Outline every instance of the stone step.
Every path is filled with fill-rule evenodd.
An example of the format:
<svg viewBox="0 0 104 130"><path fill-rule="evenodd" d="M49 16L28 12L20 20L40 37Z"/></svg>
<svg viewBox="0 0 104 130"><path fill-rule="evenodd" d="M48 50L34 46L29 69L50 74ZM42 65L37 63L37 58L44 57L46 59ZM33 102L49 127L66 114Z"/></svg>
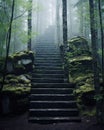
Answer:
<svg viewBox="0 0 104 130"><path fill-rule="evenodd" d="M59 63L35 63L34 64L37 68L37 66L41 66L54 67L62 67L62 62L61 64Z"/></svg>
<svg viewBox="0 0 104 130"><path fill-rule="evenodd" d="M67 117L72 116L78 116L79 112L78 114L78 109L74 108L72 109L67 108L69 109L55 109L57 108L52 109L48 108L49 109L29 109L29 114L31 117L35 117L33 116L38 117L45 117L45 116L49 117L53 117L58 116L59 117L63 116Z"/></svg>
<svg viewBox="0 0 104 130"><path fill-rule="evenodd" d="M32 83L32 87L39 88L73 88L71 89L75 88L76 85L73 83Z"/></svg>
<svg viewBox="0 0 104 130"><path fill-rule="evenodd" d="M62 66L62 64L59 64L59 63L47 63L47 64L46 63L42 63L42 64L41 63L39 64L39 63L37 64L37 63L34 64L35 65L35 69L33 71L35 72L36 70L56 70L57 71L58 70L58 71L64 70L64 66ZM45 64L47 65L45 66ZM40 64L41 64L41 65Z"/></svg>
<svg viewBox="0 0 104 130"><path fill-rule="evenodd" d="M47 78L64 78L64 74L41 74L37 73L33 73L31 74L33 78L44 78L42 77Z"/></svg>
<svg viewBox="0 0 104 130"><path fill-rule="evenodd" d="M63 83L64 81L64 79L62 78L51 78L47 77L45 78L41 77L43 78L31 78L33 79L30 81L34 82L45 83Z"/></svg>
<svg viewBox="0 0 104 130"><path fill-rule="evenodd" d="M39 56L41 57L36 56L35 59L36 60L47 60L45 61L50 60L61 61L63 60L59 57L54 57L46 56L48 57L43 57Z"/></svg>
<svg viewBox="0 0 104 130"><path fill-rule="evenodd" d="M48 117L44 116L46 117L37 117L39 118L35 117L31 117L29 118L29 122L36 123L45 124L54 123L67 122L80 122L81 120L81 118L77 116L75 117L76 116L72 117L73 116L69 117L62 116L58 117L59 116L53 117Z"/></svg>
<svg viewBox="0 0 104 130"><path fill-rule="evenodd" d="M48 101L57 101L55 100L60 101L65 101L74 100L75 98L76 97L72 94L31 94L30 96L30 100L38 101L37 100L43 101L47 100Z"/></svg>
<svg viewBox="0 0 104 130"><path fill-rule="evenodd" d="M51 54L47 55L49 54L42 54L44 53L37 54L36 52L35 56L41 58L50 58L48 57L53 58L61 58L60 54Z"/></svg>
<svg viewBox="0 0 104 130"><path fill-rule="evenodd" d="M41 47L37 46L35 49L36 51L40 51L44 50L49 51L47 50L54 51L60 51L60 49L59 48L54 46L51 47L47 46L43 46L45 47L41 46Z"/></svg>
<svg viewBox="0 0 104 130"><path fill-rule="evenodd" d="M39 53L52 54L56 53L54 54L60 54L60 50L59 52L56 48L56 50L46 49L42 49L44 50L41 49L39 50L34 51L37 53Z"/></svg>
<svg viewBox="0 0 104 130"><path fill-rule="evenodd" d="M31 99L30 104L30 108L39 109L47 109L58 108L56 109L60 108L65 109L63 108L67 109L65 108L71 108L69 109L73 108L77 108L76 101L72 100L73 101L69 100L71 101L32 101Z"/></svg>
<svg viewBox="0 0 104 130"><path fill-rule="evenodd" d="M56 44L42 44L44 43L41 44L39 43L35 45L35 48L40 47L58 47L58 48L60 47Z"/></svg>
<svg viewBox="0 0 104 130"><path fill-rule="evenodd" d="M37 69L33 71L33 73L44 74L64 74L64 71L62 70L49 70L45 69L43 70Z"/></svg>
<svg viewBox="0 0 104 130"><path fill-rule="evenodd" d="M30 105L29 112L29 121L35 123L50 123L63 122L76 121L80 121L80 118L78 117L79 113L77 108L77 104L75 100L75 95L74 97L73 91L75 87L75 84L71 83L64 83L64 73L63 60L61 59L61 55L59 47L56 46L58 45L48 44L43 43L45 44L40 43L40 44L35 45L36 54L35 55L35 63L34 61L35 68L31 74L32 76L31 82L32 80L31 90L29 100L30 98L30 102L29 107Z"/></svg>
<svg viewBox="0 0 104 130"><path fill-rule="evenodd" d="M51 45L53 44L43 44L45 45L41 44L37 44L36 46L35 44L35 48L41 48L48 47L52 48L50 47L55 47L59 48L59 46L55 44Z"/></svg>
<svg viewBox="0 0 104 130"><path fill-rule="evenodd" d="M32 86L31 90L31 94L72 94L73 93L73 89L71 88L36 88Z"/></svg>
<svg viewBox="0 0 104 130"><path fill-rule="evenodd" d="M43 51L45 52L41 51L37 51L36 54L37 55L60 55L60 52L56 52L58 51L54 52L48 51L49 52Z"/></svg>
<svg viewBox="0 0 104 130"><path fill-rule="evenodd" d="M41 66L37 66L34 68L36 69L31 72L36 74L36 72L39 74L41 74L44 72L48 72L48 71L50 72L46 74L54 74L55 71L55 75L56 74L59 74L57 73L56 72L59 72L60 75L62 71L63 74L64 70L62 67L54 67L48 66L50 67L46 66L45 67ZM50 73L51 72L53 73ZM44 75L43 74L43 76L44 76ZM42 73L41 73L41 72L42 72Z"/></svg>
<svg viewBox="0 0 104 130"><path fill-rule="evenodd" d="M55 64L53 63L58 63L62 64L62 60L61 59L57 60L53 60L45 59L47 60L42 59L44 60L35 59L35 63L42 63L40 64L45 63L50 63Z"/></svg>

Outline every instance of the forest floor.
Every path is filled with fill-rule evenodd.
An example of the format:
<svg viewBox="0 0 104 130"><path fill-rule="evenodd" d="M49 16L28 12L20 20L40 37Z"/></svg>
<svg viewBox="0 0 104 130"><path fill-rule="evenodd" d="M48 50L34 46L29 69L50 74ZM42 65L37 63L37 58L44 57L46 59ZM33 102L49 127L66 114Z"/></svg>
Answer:
<svg viewBox="0 0 104 130"><path fill-rule="evenodd" d="M96 118L94 117L82 117L82 121L79 123L64 123L48 124L36 124L28 123L28 113L24 113L23 115L13 116L3 117L1 118L0 116L0 130L104 130L104 125L98 125L96 122Z"/></svg>

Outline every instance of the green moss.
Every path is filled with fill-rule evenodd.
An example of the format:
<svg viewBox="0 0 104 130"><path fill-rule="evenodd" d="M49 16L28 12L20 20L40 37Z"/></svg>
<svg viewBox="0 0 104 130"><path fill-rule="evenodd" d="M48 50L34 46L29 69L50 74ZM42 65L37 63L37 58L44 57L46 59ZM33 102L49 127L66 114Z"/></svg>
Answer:
<svg viewBox="0 0 104 130"><path fill-rule="evenodd" d="M10 78L9 83L16 83L14 84L18 83L18 79L11 79Z"/></svg>
<svg viewBox="0 0 104 130"><path fill-rule="evenodd" d="M84 61L88 60L86 61L91 61L92 59L92 57L88 56L79 56L69 59L70 64L72 62L76 62Z"/></svg>
<svg viewBox="0 0 104 130"><path fill-rule="evenodd" d="M93 74L91 73L89 73L85 75L86 74L82 74L78 73L80 74L74 79L74 82L78 84L78 83L82 82L86 82L87 83L92 84L93 78Z"/></svg>
<svg viewBox="0 0 104 130"><path fill-rule="evenodd" d="M86 83L86 84L83 85L78 88L74 91L76 94L81 94L85 92L88 92L94 90L94 86Z"/></svg>
<svg viewBox="0 0 104 130"><path fill-rule="evenodd" d="M20 94L29 93L30 91L30 87L23 87L11 86L8 84L9 85L4 85L3 92L11 93L16 94Z"/></svg>
<svg viewBox="0 0 104 130"><path fill-rule="evenodd" d="M87 40L83 37L77 36L79 37L74 37L70 40L67 42L73 42L71 43L76 42L87 42Z"/></svg>

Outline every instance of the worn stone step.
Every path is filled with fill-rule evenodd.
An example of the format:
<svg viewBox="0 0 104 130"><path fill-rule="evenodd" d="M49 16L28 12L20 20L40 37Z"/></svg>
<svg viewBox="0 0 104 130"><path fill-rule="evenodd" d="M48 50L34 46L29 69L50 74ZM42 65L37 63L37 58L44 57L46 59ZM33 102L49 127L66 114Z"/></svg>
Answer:
<svg viewBox="0 0 104 130"><path fill-rule="evenodd" d="M30 104L30 108L38 109L51 108L66 108L64 109L69 108L77 108L76 101L74 100L70 101L72 100L68 101L32 101L31 99Z"/></svg>
<svg viewBox="0 0 104 130"><path fill-rule="evenodd" d="M37 51L36 54L37 55L41 55L39 54L44 55L60 55L60 50L58 53L57 51L55 52L47 51L49 52L43 51L45 52L41 51Z"/></svg>
<svg viewBox="0 0 104 130"><path fill-rule="evenodd" d="M44 43L41 44L39 43L35 45L35 48L41 47L39 48L44 47L55 47L59 48L60 47L56 44L42 44Z"/></svg>
<svg viewBox="0 0 104 130"><path fill-rule="evenodd" d="M31 89L31 93L34 94L72 94L73 93L73 89L71 88L36 88L32 87Z"/></svg>
<svg viewBox="0 0 104 130"><path fill-rule="evenodd" d="M39 88L73 88L71 89L75 88L76 84L72 83L32 83L32 87Z"/></svg>
<svg viewBox="0 0 104 130"><path fill-rule="evenodd" d="M45 47L42 46L41 47L37 47L35 48L36 52L39 51L43 51L41 50L46 51L53 51L51 52L56 51L54 52L60 51L59 48L55 47L47 47L43 46Z"/></svg>
<svg viewBox="0 0 104 130"><path fill-rule="evenodd" d="M62 62L61 64L59 63L34 63L35 66L40 66L53 67L61 67L62 66Z"/></svg>
<svg viewBox="0 0 104 130"><path fill-rule="evenodd" d="M35 56L37 57L44 58L50 58L48 57L53 58L61 58L60 54L55 54L53 53L48 55L46 54L40 53L39 55L37 52Z"/></svg>
<svg viewBox="0 0 104 130"><path fill-rule="evenodd" d="M35 68L36 69L32 71L32 73L36 73L40 74L42 72L43 73L44 72L49 72L49 73L49 75L51 71L53 75L55 71L55 75L56 74L58 74L56 72L59 72L60 75L62 71L63 74L64 70L62 67L54 67L48 66L50 67L45 66L47 67L40 66L36 66ZM48 73L47 73L47 74L48 74Z"/></svg>
<svg viewBox="0 0 104 130"><path fill-rule="evenodd" d="M41 49L39 50L34 51L37 53L38 53L51 54L55 54L53 53L57 54L60 54L60 51L56 50L48 49L45 50L44 48L43 50Z"/></svg>
<svg viewBox="0 0 104 130"><path fill-rule="evenodd" d="M41 60L35 59L35 63L42 63L40 64L45 63L50 63L55 64L53 63L58 63L62 64L62 60L61 59L57 60L48 60L50 59L46 60L48 59L44 60Z"/></svg>
<svg viewBox="0 0 104 130"><path fill-rule="evenodd" d="M64 74L64 71L62 70L45 70L47 69L43 70L37 69L33 71L33 73L44 74Z"/></svg>
<svg viewBox="0 0 104 130"><path fill-rule="evenodd" d="M46 117L31 117L29 118L29 122L36 123L45 124L54 123L67 122L81 122L81 118L77 116L75 117L76 116L72 117L67 117L63 116L57 117L58 116L54 117L48 117L44 116Z"/></svg>
<svg viewBox="0 0 104 130"><path fill-rule="evenodd" d="M54 44L55 45L49 44L43 44L45 45L41 44L37 44L39 45L35 45L35 48L50 48L48 47L52 48L50 47L54 48L58 48L59 50L59 46Z"/></svg>
<svg viewBox="0 0 104 130"><path fill-rule="evenodd" d="M43 78L32 78L32 82L47 83L63 83L64 81L64 79L62 78L51 78L47 77L45 78L41 77Z"/></svg>
<svg viewBox="0 0 104 130"><path fill-rule="evenodd" d="M57 101L55 100L60 101L65 101L74 100L75 98L76 97L72 94L31 94L30 97L30 99L36 101L38 100L43 101L47 101L45 100L50 101Z"/></svg>
<svg viewBox="0 0 104 130"><path fill-rule="evenodd" d="M70 109L69 108L65 109L55 109L57 108L52 109L48 108L49 109L29 109L29 114L31 117L35 117L33 116L38 117L45 117L45 116L49 117L53 117L58 116L58 117L63 116L67 117L72 116L78 116L79 112L78 114L78 109L74 108Z"/></svg>
<svg viewBox="0 0 104 130"><path fill-rule="evenodd" d="M35 59L36 60L48 60L46 61L51 60L61 61L63 60L59 57L49 57L51 56L44 57L40 57L36 56Z"/></svg>
<svg viewBox="0 0 104 130"><path fill-rule="evenodd" d="M42 77L47 78L64 78L64 74L43 74L33 73L31 74L34 79L34 77L37 78L44 78Z"/></svg>

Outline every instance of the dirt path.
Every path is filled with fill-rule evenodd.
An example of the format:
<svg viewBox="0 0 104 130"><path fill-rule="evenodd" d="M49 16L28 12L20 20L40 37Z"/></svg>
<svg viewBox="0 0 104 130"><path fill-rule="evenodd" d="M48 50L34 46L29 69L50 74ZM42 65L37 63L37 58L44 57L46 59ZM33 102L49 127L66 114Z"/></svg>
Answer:
<svg viewBox="0 0 104 130"><path fill-rule="evenodd" d="M0 118L0 130L104 130L104 125L98 125L97 126L96 121L94 117L84 117L82 118L82 122L80 123L65 123L49 124L44 125L40 124L34 124L28 123L28 114L26 113L23 115L16 116L12 117L14 116L10 117Z"/></svg>

